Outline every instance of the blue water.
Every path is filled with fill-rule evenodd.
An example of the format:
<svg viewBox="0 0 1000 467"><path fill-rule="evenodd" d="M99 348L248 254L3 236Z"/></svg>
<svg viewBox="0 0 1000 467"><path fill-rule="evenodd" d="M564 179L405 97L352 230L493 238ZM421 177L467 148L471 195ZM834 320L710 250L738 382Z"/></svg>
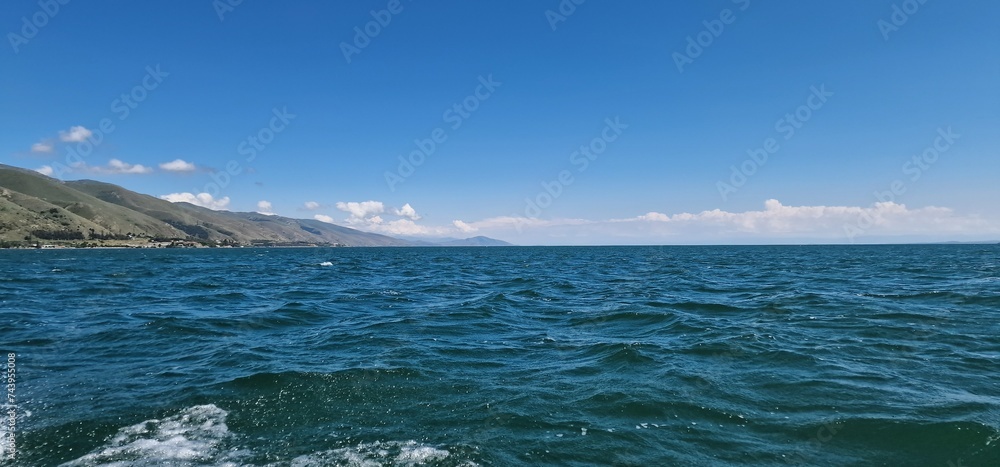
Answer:
<svg viewBox="0 0 1000 467"><path fill-rule="evenodd" d="M16 354L16 402L2 408L16 412L16 446L0 442L1 466L182 465L318 466L323 465L908 465L951 466L1000 465L1000 245L941 245L935 246L408 248L0 251L0 352Z"/></svg>

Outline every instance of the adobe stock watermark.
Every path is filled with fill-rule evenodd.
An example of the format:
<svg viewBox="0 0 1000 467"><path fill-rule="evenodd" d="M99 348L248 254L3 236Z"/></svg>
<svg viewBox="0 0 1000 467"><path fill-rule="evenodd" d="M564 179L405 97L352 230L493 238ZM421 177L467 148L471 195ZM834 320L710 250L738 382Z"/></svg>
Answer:
<svg viewBox="0 0 1000 467"><path fill-rule="evenodd" d="M3 380L5 381L3 403L0 403L5 409L0 417L3 421L0 424L3 428L0 431L0 459L6 458L12 461L16 460L17 454L17 425L18 421L17 400L17 384L18 376L16 362L16 353L8 351Z"/></svg>
<svg viewBox="0 0 1000 467"><path fill-rule="evenodd" d="M675 51L671 56L679 73L684 73L684 67L691 64L713 45L716 39L723 34L727 25L731 25L736 21L737 17L733 9L723 8L715 19L702 21L704 29L695 35L686 37L686 47L683 49L683 53ZM750 5L750 0L730 0L737 5L740 12L745 11Z"/></svg>
<svg viewBox="0 0 1000 467"><path fill-rule="evenodd" d="M576 168L576 173L580 174L587 170L598 157L605 152L610 144L618 139L629 125L621 122L620 117L616 115L613 119L609 117L604 120L605 125L598 136L594 138L587 144L582 145L569 155L569 163ZM524 216L530 218L536 218L540 216L543 210L551 206L575 180L573 173L570 169L562 169L553 181L541 181L542 189L533 197L525 198ZM521 227L519 222L516 226L519 234Z"/></svg>
<svg viewBox="0 0 1000 467"><path fill-rule="evenodd" d="M389 171L384 171L384 179L390 191L394 193L397 185L404 182L415 173L417 168L421 166L449 137L447 129L440 127L435 127L430 133L427 138L414 140L415 149L406 156L398 155L399 163L395 172ZM494 80L493 75L489 74L484 78L481 74L478 78L479 83L473 92L444 111L442 115L442 123L450 123L449 129L454 130L459 129L466 119L470 118L480 107L482 103L488 100L503 83Z"/></svg>
<svg viewBox="0 0 1000 467"><path fill-rule="evenodd" d="M911 16L917 13L922 5L928 0L904 0L901 5L893 3L892 8L892 12L889 17L888 21L884 19L879 19L876 24L884 40L888 42L890 33L898 31L903 26L907 23Z"/></svg>
<svg viewBox="0 0 1000 467"><path fill-rule="evenodd" d="M909 183L917 182L926 170L930 169L932 165L938 161L940 156L949 151L961 135L953 131L952 126L946 128L938 127L936 139L919 154L914 155L901 166L901 173L907 176ZM854 224L844 224L843 228L845 234L852 243L856 236L863 234L875 224L876 220L867 211L862 210ZM881 203L895 202L898 197L906 193L908 189L907 182L902 179L897 179L890 182L888 190L881 191L877 190L873 192L875 199Z"/></svg>
<svg viewBox="0 0 1000 467"><path fill-rule="evenodd" d="M21 24L20 35L16 32L9 32L7 36L10 44L15 54L19 53L22 46L27 44L61 11L61 7L68 4L71 0L38 0L39 10L33 13L30 17L24 15L21 19Z"/></svg>
<svg viewBox="0 0 1000 467"><path fill-rule="evenodd" d="M809 451L798 450L785 455L783 460L787 463L797 465L815 465L816 461L815 457L822 449L824 445L832 441L837 434L842 428L839 423L835 421L825 423L817 429L814 436L809 440Z"/></svg>
<svg viewBox="0 0 1000 467"><path fill-rule="evenodd" d="M781 148L779 140L774 137L767 137L760 147L746 150L748 157L738 167L734 165L730 166L731 172L728 183L719 180L716 184L717 189L723 201L727 201L729 195L736 192L763 166L768 162L770 156L776 154ZM811 92L804 103L791 112L787 113L775 122L774 130L781 135L782 140L787 141L794 137L798 130L813 117L815 112L821 109L834 94L825 88L825 84L810 87Z"/></svg>
<svg viewBox="0 0 1000 467"><path fill-rule="evenodd" d="M287 107L273 107L271 113L272 115L267 125L263 126L239 143L236 148L237 153L244 157L243 162L249 163L255 160L260 152L264 151L274 140L276 136L286 130L291 121L297 116L288 112ZM213 198L219 196L222 190L228 187L234 177L243 173L244 169L240 161L236 159L231 159L226 164L223 169L212 172L210 176L212 181L204 185L203 189L193 191L193 193L209 193Z"/></svg>
<svg viewBox="0 0 1000 467"><path fill-rule="evenodd" d="M225 15L234 11L236 7L242 4L244 0L213 0L212 5L221 23L225 20Z"/></svg>
<svg viewBox="0 0 1000 467"><path fill-rule="evenodd" d="M371 10L370 14L373 19L367 22L362 26L357 26L352 29L355 33L351 42L342 41L339 46L345 60L349 65L352 61L352 55L356 55L360 53L371 44L372 40L379 35L391 22L394 16L402 12L405 9L400 0L389 0L385 9L379 10Z"/></svg>
<svg viewBox="0 0 1000 467"><path fill-rule="evenodd" d="M557 25L561 22L565 22L569 16L573 15L576 11L578 6L582 5L587 0L560 0L557 6L554 10L550 9L544 11L544 15L548 22L552 31L557 31Z"/></svg>
<svg viewBox="0 0 1000 467"><path fill-rule="evenodd" d="M125 121L139 105L149 98L150 94L158 88L170 73L161 70L161 65L145 67L145 74L138 85L134 86L128 91L111 101L109 110L116 115L118 121ZM104 117L98 123L97 127L82 141L66 147L65 165L58 162L52 163L53 174L56 178L60 178L65 174L71 172L73 167L81 166L86 158L103 142L106 136L114 132L117 127L111 117Z"/></svg>

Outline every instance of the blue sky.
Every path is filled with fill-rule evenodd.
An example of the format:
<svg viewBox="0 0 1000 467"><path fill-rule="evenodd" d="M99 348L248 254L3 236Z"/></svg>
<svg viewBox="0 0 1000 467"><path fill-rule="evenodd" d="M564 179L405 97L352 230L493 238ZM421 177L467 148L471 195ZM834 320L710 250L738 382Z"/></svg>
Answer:
<svg viewBox="0 0 1000 467"><path fill-rule="evenodd" d="M520 244L861 242L1000 239L1000 89L1000 4L989 1L937 1L764 2L760 0L682 2L519 1L439 2L410 1L304 2L220 1L86 2L3 1L0 25L7 41L0 53L0 161L65 179L96 178L144 193L219 208L325 220L369 231L420 237L487 235ZM770 146L766 161L747 152ZM401 167L400 156L420 164Z"/></svg>

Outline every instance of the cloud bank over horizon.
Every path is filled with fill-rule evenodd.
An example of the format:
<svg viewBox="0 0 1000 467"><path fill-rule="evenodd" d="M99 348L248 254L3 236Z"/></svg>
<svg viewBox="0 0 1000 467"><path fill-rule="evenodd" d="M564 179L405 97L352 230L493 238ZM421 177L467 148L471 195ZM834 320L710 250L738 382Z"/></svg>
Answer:
<svg viewBox="0 0 1000 467"><path fill-rule="evenodd" d="M788 206L775 199L763 202L763 209L735 212L716 209L693 213L684 212L673 214L650 212L626 218L594 219L570 218L536 218L516 216L499 216L470 221L456 219L445 225L430 225L418 222L423 218L407 203L401 208L389 210L381 201L337 202L337 209L348 216L341 221L328 214L313 214L312 219L375 233L398 236L436 238L444 237L489 236L517 244L727 244L750 243L883 243L897 237L908 241L985 240L1000 238L1000 222L971 215L960 214L949 208L932 206L913 208L894 202L878 202L868 207L850 206ZM173 202L187 202L212 209L227 209L229 198L215 199L208 194L175 193L160 197ZM258 212L273 214L270 203L263 201L258 203ZM397 219L385 220L386 215L396 215Z"/></svg>
<svg viewBox="0 0 1000 467"><path fill-rule="evenodd" d="M657 244L774 243L779 242L852 243L883 242L892 237L938 241L942 239L992 239L1000 237L1000 225L996 221L957 213L949 208L931 206L913 209L895 202L878 202L869 207L847 206L787 206L774 199L768 199L761 210L732 212L716 209L699 212L670 214L651 212L633 217L595 220L566 218L548 219L508 216L495 217L471 222L457 220L453 224L457 231L497 237L513 243L534 244L652 243ZM617 239L617 242L601 242L601 238Z"/></svg>

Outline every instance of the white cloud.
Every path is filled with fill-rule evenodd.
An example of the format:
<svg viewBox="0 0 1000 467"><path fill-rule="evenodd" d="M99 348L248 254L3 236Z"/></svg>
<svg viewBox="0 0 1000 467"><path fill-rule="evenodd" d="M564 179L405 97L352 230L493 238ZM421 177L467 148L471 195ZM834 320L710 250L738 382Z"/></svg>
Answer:
<svg viewBox="0 0 1000 467"><path fill-rule="evenodd" d="M51 153L54 148L52 143L45 141L34 143L31 148L31 152L36 153Z"/></svg>
<svg viewBox="0 0 1000 467"><path fill-rule="evenodd" d="M464 233L470 233L474 232L479 229L466 223L460 220L454 220L452 224L460 231Z"/></svg>
<svg viewBox="0 0 1000 467"><path fill-rule="evenodd" d="M224 197L216 200L210 193L201 193L197 195L187 192L181 193L174 193L166 195L161 195L160 198L174 203L181 202L185 202L210 209L215 210L225 210L228 206L230 202L230 197Z"/></svg>
<svg viewBox="0 0 1000 467"><path fill-rule="evenodd" d="M51 166L45 165L37 169L35 169L35 171L41 174L48 176L52 176L54 172L53 168Z"/></svg>
<svg viewBox="0 0 1000 467"><path fill-rule="evenodd" d="M661 221L665 222L670 220L670 217L664 214L655 212L649 212L649 213L639 216L635 220L657 221Z"/></svg>
<svg viewBox="0 0 1000 467"><path fill-rule="evenodd" d="M483 230L520 229L531 228L540 229L552 227L575 226L579 226L598 223L598 221L592 221L584 219L569 219L565 218L557 219L546 219L510 216L501 216L468 223L461 221L457 221L476 230Z"/></svg>
<svg viewBox="0 0 1000 467"><path fill-rule="evenodd" d="M383 233L398 235L429 235L433 234L433 229L428 227L419 225L409 219L400 219L389 222L383 225L379 226L377 230Z"/></svg>
<svg viewBox="0 0 1000 467"><path fill-rule="evenodd" d="M258 213L266 215L274 215L272 208L272 203L265 200L260 200L257 204Z"/></svg>
<svg viewBox="0 0 1000 467"><path fill-rule="evenodd" d="M310 210L315 210L320 208L321 207L320 203L313 201L308 201L304 203L304 205L305 209Z"/></svg>
<svg viewBox="0 0 1000 467"><path fill-rule="evenodd" d="M349 225L366 231L391 235L418 236L441 236L454 234L456 229L450 226L445 227L437 226L428 226L417 224L416 220L421 218L412 206L408 204L399 209L394 209L391 213L404 218L388 221L379 214L384 214L386 210L382 202L370 200L362 202L339 202L335 204L339 210L349 213L350 217L346 220ZM333 222L329 216L315 215L314 219Z"/></svg>
<svg viewBox="0 0 1000 467"><path fill-rule="evenodd" d="M92 135L92 131L82 126L73 126L67 131L59 131L59 137L62 142L83 142Z"/></svg>
<svg viewBox="0 0 1000 467"><path fill-rule="evenodd" d="M196 170L195 164L185 161L181 159L176 159L169 162L159 164L159 167L163 170L170 172L192 172Z"/></svg>
<svg viewBox="0 0 1000 467"><path fill-rule="evenodd" d="M868 207L846 206L787 206L774 199L765 202L762 210L732 212L716 209L693 213L683 212L671 215L653 212L630 218L599 220L573 219L543 219L519 217L495 217L473 222L454 221L455 228L465 233L475 229L483 235L504 237L511 242L524 244L539 243L581 244L610 243L733 243L814 242L833 243L898 241L903 238L912 241L987 237L993 239L1000 235L1000 222L956 213L952 209L932 206L912 209L904 205L890 202L876 203Z"/></svg>
<svg viewBox="0 0 1000 467"><path fill-rule="evenodd" d="M370 200L362 202L339 202L335 204L339 210L349 213L349 218L345 221L353 227L372 232L393 235L418 236L437 236L450 235L456 232L455 228L451 226L426 226L415 223L422 218L411 205L407 203L401 208L392 210L392 214L404 218L387 221L380 215L385 213L386 209L383 203L379 201ZM320 207L318 203L311 202L304 205L309 209ZM332 221L331 217L316 215L315 219L326 221Z"/></svg>
<svg viewBox="0 0 1000 467"><path fill-rule="evenodd" d="M119 174L146 174L152 172L152 168L147 167L136 163L135 165L126 163L118 159L110 159L107 167L94 167L94 170L100 173Z"/></svg>
<svg viewBox="0 0 1000 467"><path fill-rule="evenodd" d="M407 203L400 209L395 210L394 213L398 216L405 217L411 220L415 221L421 218L417 213L414 208L412 208L410 204Z"/></svg>
<svg viewBox="0 0 1000 467"><path fill-rule="evenodd" d="M700 227L716 229L734 234L778 236L807 234L829 237L846 236L845 229L853 225L859 230L890 234L918 233L931 227L935 230L941 230L941 222L955 223L956 219L951 209L932 206L918 209L909 209L904 205L891 202L880 202L868 207L840 206L786 206L774 198L764 202L764 209L759 211L729 212L717 209L698 213L682 213L671 215L653 212L630 219L614 219L609 222L631 222L666 223L675 231Z"/></svg>
<svg viewBox="0 0 1000 467"><path fill-rule="evenodd" d="M334 219L331 217L326 215L318 214L317 214L313 216L314 219L322 222L334 224Z"/></svg>
<svg viewBox="0 0 1000 467"><path fill-rule="evenodd" d="M340 202L336 203L337 209L350 213L349 223L365 223L367 218L384 212L384 206L382 202L369 200L362 202Z"/></svg>
<svg viewBox="0 0 1000 467"><path fill-rule="evenodd" d="M403 218L389 221L383 218L385 209L381 202L338 203L337 207L351 216L347 221L352 227L381 234L411 236L451 236L475 233L523 244L589 244L738 243L812 242L831 243L904 241L920 241L924 239L966 239L976 236L995 238L1000 234L1000 221L959 214L948 208L936 207L909 208L905 205L888 202L876 203L868 207L850 206L787 206L772 198L764 202L762 209L733 212L716 209L692 213L686 212L671 214L652 212L628 218L608 219L590 219L568 218L545 219L510 216L493 217L476 221L455 220L443 226L420 225L415 221L416 213L409 204L391 212ZM333 222L331 217L316 215L316 219Z"/></svg>
<svg viewBox="0 0 1000 467"><path fill-rule="evenodd" d="M117 159L110 159L106 166L91 166L82 161L76 162L69 165L66 169L76 173L105 174L109 175L126 174L148 174L153 172L152 168L139 164L130 164ZM44 170L49 171L54 169L49 166L44 166L36 171ZM49 174L45 172L40 172L47 175Z"/></svg>
<svg viewBox="0 0 1000 467"><path fill-rule="evenodd" d="M364 230L390 235L419 236L442 236L449 235L454 233L454 229L447 227L418 225L415 221L408 219L399 219L388 222L384 222L376 216L377 221L366 226Z"/></svg>

